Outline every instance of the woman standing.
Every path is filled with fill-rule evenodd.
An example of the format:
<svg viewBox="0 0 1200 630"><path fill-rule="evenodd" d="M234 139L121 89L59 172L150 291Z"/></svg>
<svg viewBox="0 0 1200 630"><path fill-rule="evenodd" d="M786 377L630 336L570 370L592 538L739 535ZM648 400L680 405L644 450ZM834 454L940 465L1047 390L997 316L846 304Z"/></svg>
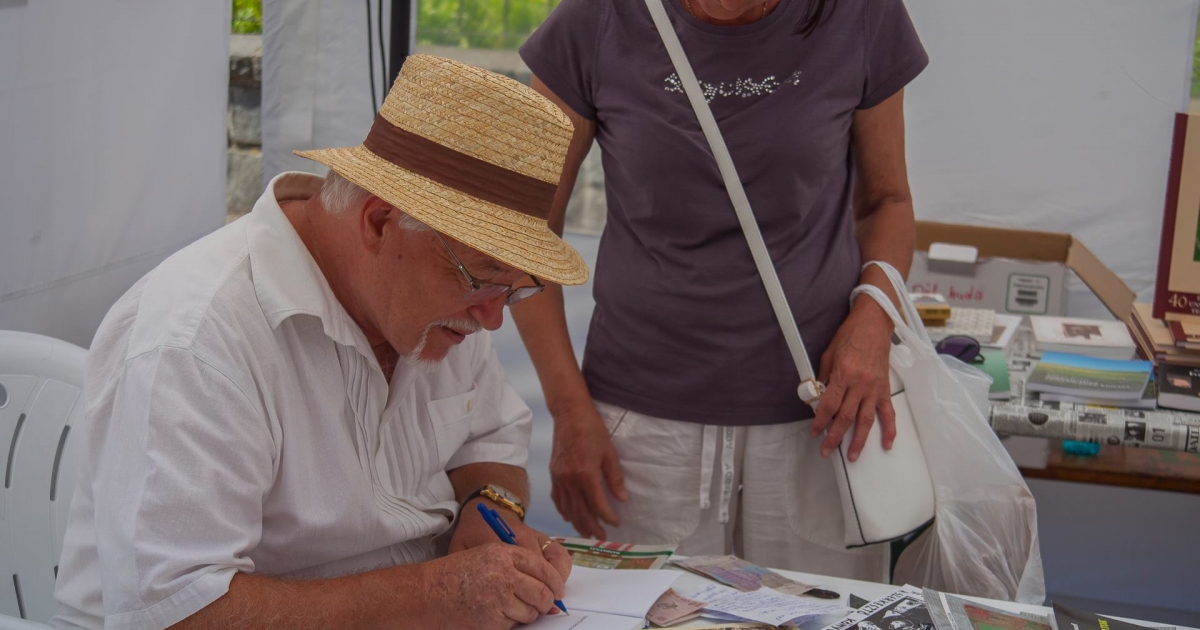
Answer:
<svg viewBox="0 0 1200 630"><path fill-rule="evenodd" d="M887 546L843 550L840 504L829 455L852 429L851 459L857 458L878 412L882 426L874 437L889 447L896 434L887 383L891 325L886 314L867 295L848 305L851 288L865 281L892 292L879 268L859 269L865 260L883 260L905 272L910 267L915 228L904 157L903 89L929 62L901 0L663 0L727 143L825 391L817 414L795 395L799 379L706 141L643 0L564 0L521 50L536 89L555 101L575 122L575 135L550 224L559 233L578 167L595 137L603 151L608 217L596 265L594 312L581 372L566 330L561 289L512 310L542 383L555 424L551 470L555 505L582 535L636 543L678 543L684 555L736 553L758 564L864 579L887 577Z"/></svg>

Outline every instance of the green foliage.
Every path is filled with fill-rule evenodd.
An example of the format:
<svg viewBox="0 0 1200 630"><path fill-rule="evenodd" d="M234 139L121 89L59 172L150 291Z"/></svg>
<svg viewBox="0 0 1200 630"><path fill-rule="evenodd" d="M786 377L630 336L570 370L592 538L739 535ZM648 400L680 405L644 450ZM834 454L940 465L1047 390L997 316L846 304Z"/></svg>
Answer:
<svg viewBox="0 0 1200 630"><path fill-rule="evenodd" d="M1193 58L1193 68L1191 88L1191 98L1200 98L1200 37L1197 37Z"/></svg>
<svg viewBox="0 0 1200 630"><path fill-rule="evenodd" d="M425 45L446 45L470 48L503 49L515 49L523 43L537 26L541 24L557 4L559 0L418 0L417 43Z"/></svg>
<svg viewBox="0 0 1200 630"><path fill-rule="evenodd" d="M231 32L236 34L255 33L261 33L262 27L262 0L232 0L232 19Z"/></svg>
<svg viewBox="0 0 1200 630"><path fill-rule="evenodd" d="M536 27L544 21L559 0L416 0L418 4L417 44L460 46L468 48L514 49L520 46ZM232 33L260 33L262 26L262 0L232 0Z"/></svg>

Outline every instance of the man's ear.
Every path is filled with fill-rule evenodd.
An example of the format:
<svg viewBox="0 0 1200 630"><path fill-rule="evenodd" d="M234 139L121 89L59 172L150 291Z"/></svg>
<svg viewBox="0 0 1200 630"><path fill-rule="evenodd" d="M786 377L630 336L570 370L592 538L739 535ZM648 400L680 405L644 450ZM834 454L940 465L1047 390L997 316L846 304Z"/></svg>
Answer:
<svg viewBox="0 0 1200 630"><path fill-rule="evenodd" d="M396 227L399 212L386 202L372 194L363 204L360 210L359 223L360 241L369 253L377 253L381 248L385 238L395 233L391 229Z"/></svg>

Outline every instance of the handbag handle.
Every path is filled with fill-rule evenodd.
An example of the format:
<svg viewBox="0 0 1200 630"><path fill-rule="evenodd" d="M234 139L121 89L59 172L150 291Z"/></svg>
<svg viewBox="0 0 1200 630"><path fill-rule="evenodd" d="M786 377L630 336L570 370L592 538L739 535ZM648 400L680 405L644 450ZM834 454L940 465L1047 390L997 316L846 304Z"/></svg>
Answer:
<svg viewBox="0 0 1200 630"><path fill-rule="evenodd" d="M815 405L824 387L817 381L793 315L788 305L784 291L723 138L676 33L672 28L661 0L644 0L648 8L714 156L768 296L801 379L798 395L806 404Z"/></svg>

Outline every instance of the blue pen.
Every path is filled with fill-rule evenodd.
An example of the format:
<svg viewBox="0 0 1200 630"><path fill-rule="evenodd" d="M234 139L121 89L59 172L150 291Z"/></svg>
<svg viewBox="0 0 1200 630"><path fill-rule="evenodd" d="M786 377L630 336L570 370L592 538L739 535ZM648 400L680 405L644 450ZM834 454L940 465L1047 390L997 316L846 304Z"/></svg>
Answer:
<svg viewBox="0 0 1200 630"><path fill-rule="evenodd" d="M512 545L517 545L515 538L515 534L507 524L496 511L479 502L476 507L486 522L501 540L502 542ZM555 600L554 603L564 614L569 614L561 600Z"/></svg>

